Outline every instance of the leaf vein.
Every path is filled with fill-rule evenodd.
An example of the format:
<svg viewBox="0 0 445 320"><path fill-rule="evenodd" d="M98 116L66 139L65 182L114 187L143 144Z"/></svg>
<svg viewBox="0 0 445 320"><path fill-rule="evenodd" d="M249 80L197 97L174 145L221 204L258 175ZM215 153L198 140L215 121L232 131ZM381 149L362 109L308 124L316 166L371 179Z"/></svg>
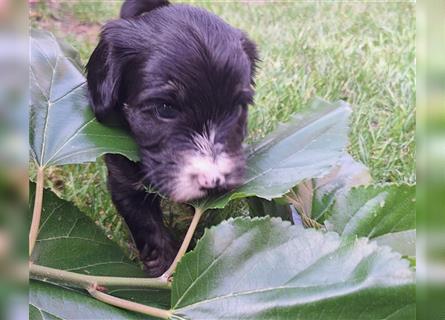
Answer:
<svg viewBox="0 0 445 320"><path fill-rule="evenodd" d="M88 125L96 119L94 117L80 127L63 143L61 147L59 147L46 163L47 164L53 159L54 159L57 154L69 143L76 137L78 133L82 130Z"/></svg>

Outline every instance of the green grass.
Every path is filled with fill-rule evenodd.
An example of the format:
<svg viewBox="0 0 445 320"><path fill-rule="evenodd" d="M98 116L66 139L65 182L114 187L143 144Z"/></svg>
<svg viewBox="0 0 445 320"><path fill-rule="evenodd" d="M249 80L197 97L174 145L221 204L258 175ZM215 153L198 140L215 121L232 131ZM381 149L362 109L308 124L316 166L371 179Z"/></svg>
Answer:
<svg viewBox="0 0 445 320"><path fill-rule="evenodd" d="M82 23L95 23L99 22L102 23L106 21L111 19L115 19L118 15L121 5L121 1L64 1L66 2L61 1L62 3L62 10L67 13L70 12L72 13L75 19Z"/></svg>
<svg viewBox="0 0 445 320"><path fill-rule="evenodd" d="M258 45L262 59L257 80L256 104L250 110L249 126L252 140L258 139L268 133L281 121L286 121L291 114L304 108L315 95L330 100L344 99L353 106L349 151L354 157L368 166L375 182L415 182L415 33L415 8L413 3L353 3L305 3L247 4L205 1L195 1L195 5L204 7L217 14L231 24L246 31ZM102 161L84 166L69 166L57 171L56 175L61 182L60 192L67 198L72 200L91 216L113 236L120 238L121 224L116 216L105 187L106 172ZM82 59L85 63L96 42L96 34L85 36L83 32L67 33L66 23L82 27L90 26L98 31L98 25L118 15L120 1L66 1L54 8L35 9L41 16L40 21L32 21L33 25L43 25L66 39L80 51ZM51 22L51 14L57 17L64 17L64 25Z"/></svg>

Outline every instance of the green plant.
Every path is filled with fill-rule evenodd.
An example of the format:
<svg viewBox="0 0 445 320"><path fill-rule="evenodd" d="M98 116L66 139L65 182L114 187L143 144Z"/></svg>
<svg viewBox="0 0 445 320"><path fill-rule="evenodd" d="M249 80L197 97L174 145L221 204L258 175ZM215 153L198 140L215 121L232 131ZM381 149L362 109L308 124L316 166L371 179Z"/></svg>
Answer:
<svg viewBox="0 0 445 320"><path fill-rule="evenodd" d="M137 147L128 135L117 127L104 127L95 120L85 97L85 80L80 70L75 53L46 32L32 32L31 79L32 96L30 130L30 153L37 167L36 185L31 185L33 210L30 234L31 317L134 319L145 318L141 314L163 318L179 319L240 318L247 319L340 317L345 319L412 318L415 310L414 273L408 262L398 253L370 238L387 236L392 240L386 243L410 256L414 243L399 246L407 238L394 235L400 232L411 232L414 228L414 206L399 205L413 201L413 186L390 186L352 187L360 183L343 182L336 168L351 165L344 160L347 143L349 106L341 102L333 104L316 99L311 107L293 118L249 150L247 179L243 185L228 194L193 203L195 214L175 262L164 275L155 279L145 278L137 263L131 260L111 241L76 207L43 188L45 168L50 166L93 161L103 153L120 153L133 160L137 160ZM331 231L308 229L271 217L230 219L206 231L193 250L184 256L200 218L209 209L225 207L232 199L247 198L262 203L263 209L288 207L290 203L305 222ZM264 216L265 212L254 212L258 206L250 206L251 216Z"/></svg>

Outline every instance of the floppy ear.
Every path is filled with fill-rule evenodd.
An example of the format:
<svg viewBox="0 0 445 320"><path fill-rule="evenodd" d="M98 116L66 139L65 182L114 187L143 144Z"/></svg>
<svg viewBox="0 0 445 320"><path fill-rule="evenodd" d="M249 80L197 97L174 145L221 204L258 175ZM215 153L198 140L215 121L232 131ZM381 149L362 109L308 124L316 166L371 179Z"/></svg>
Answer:
<svg viewBox="0 0 445 320"><path fill-rule="evenodd" d="M105 25L101 33L99 42L92 54L86 66L88 89L90 102L97 119L101 121L112 118L116 115L115 111L120 112L122 105L125 101L120 101L124 98L121 93L122 75L125 67L132 61L133 57L142 53L148 55L150 51L150 45L148 44L150 37L150 33L143 29L146 27L144 20L138 19L118 19L109 22Z"/></svg>
<svg viewBox="0 0 445 320"><path fill-rule="evenodd" d="M90 102L97 119L101 121L105 120L105 117L113 111L117 110L119 86L120 86L120 74L119 61L113 60L112 45L107 37L104 37L104 33L103 31L98 45L93 52L86 66L87 74L87 80Z"/></svg>
<svg viewBox="0 0 445 320"><path fill-rule="evenodd" d="M89 97L92 108L98 120L102 121L113 118L115 111L121 111L121 104L125 101L120 101L121 96L120 91L123 67L130 61L132 54L142 51L139 33L135 31L136 26L135 23L122 19L107 22L101 33L99 42L92 54L86 66Z"/></svg>
<svg viewBox="0 0 445 320"><path fill-rule="evenodd" d="M260 61L258 51L256 46L254 42L252 42L244 33L241 39L241 40L241 42L242 46L251 63L251 84L255 86L255 82L254 78L257 70L257 63Z"/></svg>

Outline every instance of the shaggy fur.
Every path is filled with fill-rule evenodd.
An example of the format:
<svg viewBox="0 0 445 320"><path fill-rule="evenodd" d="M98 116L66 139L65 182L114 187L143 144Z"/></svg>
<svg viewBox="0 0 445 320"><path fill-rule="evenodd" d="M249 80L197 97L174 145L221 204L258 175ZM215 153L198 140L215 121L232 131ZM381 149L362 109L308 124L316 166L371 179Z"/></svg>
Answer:
<svg viewBox="0 0 445 320"><path fill-rule="evenodd" d="M106 123L119 118L133 135L139 147L141 162L134 163L119 155L106 155L106 161L109 172L108 182L114 204L129 226L148 273L152 276L158 276L166 270L175 256L177 247L163 224L159 198L155 195L147 193L144 186L150 186L175 201L184 202L232 189L242 182L245 166L242 144L246 134L247 106L253 102L253 80L257 55L255 46L241 31L230 26L216 16L202 9L184 5L171 5L165 0L127 0L123 5L120 19L107 23L104 27L98 44L87 65L88 88L92 107L99 121Z"/></svg>

